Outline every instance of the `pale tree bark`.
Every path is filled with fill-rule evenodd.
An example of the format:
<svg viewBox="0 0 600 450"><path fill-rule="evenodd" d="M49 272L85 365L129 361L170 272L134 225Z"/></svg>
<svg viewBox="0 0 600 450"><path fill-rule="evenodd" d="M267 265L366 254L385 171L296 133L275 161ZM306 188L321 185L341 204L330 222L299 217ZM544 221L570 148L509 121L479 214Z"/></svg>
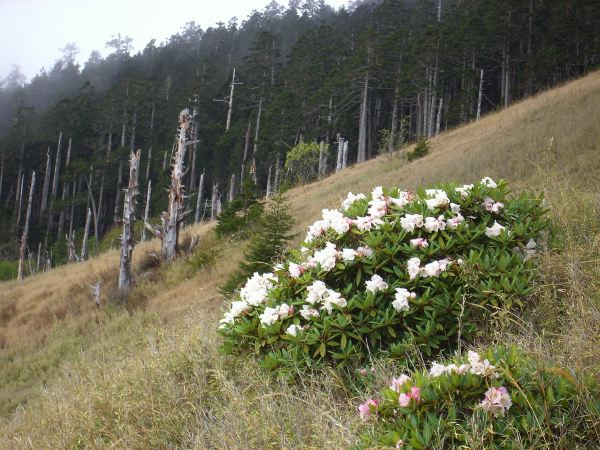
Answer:
<svg viewBox="0 0 600 450"><path fill-rule="evenodd" d="M271 195L271 181L272 165L270 165L268 171L268 175L266 189L266 196L268 199Z"/></svg>
<svg viewBox="0 0 600 450"><path fill-rule="evenodd" d="M484 71L485 70L481 69L480 74L480 79L478 96L476 120L480 120L483 90L484 80Z"/></svg>
<svg viewBox="0 0 600 450"><path fill-rule="evenodd" d="M398 109L399 87L398 83L395 88L394 94L394 98L392 110L391 124L390 128L390 132L388 144L388 152L393 152L395 149L397 128L398 122Z"/></svg>
<svg viewBox="0 0 600 450"><path fill-rule="evenodd" d="M18 191L19 191L18 206L17 217L16 222L16 226L17 232L20 225L21 216L22 208L22 201L24 186L24 174L21 174Z"/></svg>
<svg viewBox="0 0 600 450"><path fill-rule="evenodd" d="M325 145L325 141L321 141L320 143L319 160L318 175L320 179L325 175L326 171L326 164Z"/></svg>
<svg viewBox="0 0 600 450"><path fill-rule="evenodd" d="M43 185L42 196L40 210L41 212L45 211L46 207L47 207L48 193L50 185L51 159L50 161L50 147L48 147L47 152L47 158Z"/></svg>
<svg viewBox="0 0 600 450"><path fill-rule="evenodd" d="M230 186L228 198L228 202L233 202L235 194L235 174L232 174L231 177L230 182Z"/></svg>
<svg viewBox="0 0 600 450"><path fill-rule="evenodd" d="M346 140L344 140L343 149L342 166L342 170L346 169L347 167L348 162L349 142Z"/></svg>
<svg viewBox="0 0 600 450"><path fill-rule="evenodd" d="M77 189L77 185L76 181L73 181L72 192L72 197L70 213L69 226L69 236L72 236L74 232L74 218L75 202Z"/></svg>
<svg viewBox="0 0 600 450"><path fill-rule="evenodd" d="M184 192L182 183L182 179L184 172L184 165L187 142L186 134L189 126L190 118L188 109L183 109L180 114L179 119L180 124L177 151L174 158L173 168L171 178L171 186L169 192L169 206L165 216L163 232L162 249L162 256L165 261L169 262L174 260L176 256L178 241L179 223L183 219L182 213L184 198Z"/></svg>
<svg viewBox="0 0 600 450"><path fill-rule="evenodd" d="M116 227L119 223L119 208L121 196L122 188L123 164L122 161L119 161L118 170L118 177L117 182L116 193L114 213L114 224Z"/></svg>
<svg viewBox="0 0 600 450"><path fill-rule="evenodd" d="M276 160L275 177L273 189L273 192L278 193L279 191L280 177L281 167L280 160L280 156L278 153Z"/></svg>
<svg viewBox="0 0 600 450"><path fill-rule="evenodd" d="M232 80L230 90L230 94L228 102L228 112L226 126L226 131L229 131L231 124L233 107L234 93L236 83L235 80L236 74L236 70L234 67L233 71Z"/></svg>
<svg viewBox="0 0 600 450"><path fill-rule="evenodd" d="M96 246L99 238L99 230L98 211L94 197L92 188L93 184L93 168L91 166L89 179L86 180L88 191L89 200L91 204L94 222L94 236L96 240Z"/></svg>
<svg viewBox="0 0 600 450"><path fill-rule="evenodd" d="M260 126L261 117L262 111L263 99L262 95L259 102L259 107L256 121L253 151L252 172L256 182L256 156L258 145Z"/></svg>
<svg viewBox="0 0 600 450"><path fill-rule="evenodd" d="M337 151L336 168L336 173L342 170L343 158L343 151L344 143L343 139L339 133L337 135L337 141L338 147Z"/></svg>
<svg viewBox="0 0 600 450"><path fill-rule="evenodd" d="M92 217L92 213L91 208L87 207L87 213L82 244L81 255L81 260L87 260L89 255L88 253L88 249L89 233L91 222Z"/></svg>
<svg viewBox="0 0 600 450"><path fill-rule="evenodd" d="M358 144L357 163L361 163L366 161L367 151L367 122L368 100L369 78L369 74L368 71L364 81L361 105L360 110L359 133Z"/></svg>
<svg viewBox="0 0 600 450"><path fill-rule="evenodd" d="M203 171L200 177L199 185L198 188L196 206L194 223L199 223L200 219L200 210L202 203L203 190L204 182L205 172Z"/></svg>
<svg viewBox="0 0 600 450"><path fill-rule="evenodd" d="M64 203L68 194L68 183L64 182L63 187L61 199L63 204L60 211L58 227L57 237L59 240L63 233L65 217L67 212L67 209ZM69 140L66 159L65 164L65 169L69 168L71 154L72 144L72 137Z"/></svg>
<svg viewBox="0 0 600 450"><path fill-rule="evenodd" d="M250 148L251 128L251 120L248 121L248 126L246 131L243 157L241 174L240 179L240 184L243 184L244 170L247 161L249 149Z"/></svg>
<svg viewBox="0 0 600 450"><path fill-rule="evenodd" d="M147 191L145 208L144 217L144 226L142 229L142 233L141 240L146 242L147 238L146 231L147 229L146 224L148 224L151 200L151 195L152 189L151 184L152 184L150 179L149 178L147 185Z"/></svg>
<svg viewBox="0 0 600 450"><path fill-rule="evenodd" d="M72 263L73 262L77 262L79 259L76 250L75 246L74 239L75 238L74 233L69 234L65 235L66 240L67 244L68 256L68 262Z"/></svg>
<svg viewBox="0 0 600 450"><path fill-rule="evenodd" d="M20 245L20 254L18 268L18 279L23 281L24 275L24 263L26 251L29 230L33 198L33 194L35 187L35 171L32 172L29 194L27 210L26 214L25 223Z"/></svg>
<svg viewBox="0 0 600 450"><path fill-rule="evenodd" d="M437 19L438 23L441 23L442 13L442 0L438 0L437 13Z"/></svg>
<svg viewBox="0 0 600 450"><path fill-rule="evenodd" d="M441 120L442 113L443 109L443 98L440 98L436 121L436 129L435 134L436 136L440 134Z"/></svg>
<svg viewBox="0 0 600 450"><path fill-rule="evenodd" d="M195 188L196 182L197 148L198 134L197 111L194 107L192 118L192 151L191 164L190 177L189 188L191 192Z"/></svg>
<svg viewBox="0 0 600 450"><path fill-rule="evenodd" d="M60 131L58 141L56 158L55 162L53 179L51 192L50 199L48 219L48 232L52 231L54 224L54 203L56 199L58 189L58 185L60 173L61 159L61 152L63 133L64 132Z"/></svg>
<svg viewBox="0 0 600 450"><path fill-rule="evenodd" d="M212 190L211 203L211 221L215 220L217 216L217 208L218 188L218 184L214 182Z"/></svg>
<svg viewBox="0 0 600 450"><path fill-rule="evenodd" d="M39 272L41 269L41 261L42 245L40 241L38 244L37 258L36 265L36 272Z"/></svg>
<svg viewBox="0 0 600 450"><path fill-rule="evenodd" d="M134 235L136 198L138 194L138 179L141 150L139 150L135 153L131 152L130 159L130 170L128 187L125 194L123 210L123 225L121 239L121 251L119 275L119 289L123 292L128 292L131 284L131 271L132 255L135 243Z"/></svg>

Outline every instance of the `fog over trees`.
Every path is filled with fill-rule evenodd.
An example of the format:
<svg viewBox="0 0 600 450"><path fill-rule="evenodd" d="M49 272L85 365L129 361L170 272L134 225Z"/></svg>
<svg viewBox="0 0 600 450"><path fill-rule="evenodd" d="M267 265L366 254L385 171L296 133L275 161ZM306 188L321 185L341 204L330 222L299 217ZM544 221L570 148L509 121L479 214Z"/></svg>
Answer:
<svg viewBox="0 0 600 450"><path fill-rule="evenodd" d="M600 4L593 0L388 0L356 1L338 12L318 0L291 0L286 8L274 2L240 22L233 19L204 30L191 21L164 43L148 42L144 49L134 54L126 30L106 43L111 52L106 58L94 51L83 66L76 64L77 43L65 44L61 59L27 83L17 67L0 83L0 259L16 260L20 252L19 237L25 235L28 254L40 265L61 263L73 258L74 247L93 245L113 227L122 228L123 202L130 157L140 150L139 170L140 202L150 201L134 210L138 218L167 209L172 158L177 150L178 113L188 107L190 119L183 183L188 223L213 217L217 208L238 194L243 178L253 176L263 193L275 183L293 180L284 168L287 152L301 142L324 142L330 153L321 152L316 176L335 171L343 155L347 164L363 161L422 136L431 137L453 126L477 119L482 115L598 67L600 60ZM38 182L31 181L35 170Z"/></svg>

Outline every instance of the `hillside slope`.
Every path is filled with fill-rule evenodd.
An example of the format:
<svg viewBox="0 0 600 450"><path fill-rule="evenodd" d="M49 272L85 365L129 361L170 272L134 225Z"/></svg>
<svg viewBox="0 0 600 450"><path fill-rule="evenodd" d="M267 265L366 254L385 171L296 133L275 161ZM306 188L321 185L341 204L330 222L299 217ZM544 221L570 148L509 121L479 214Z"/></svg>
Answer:
<svg viewBox="0 0 600 450"><path fill-rule="evenodd" d="M31 404L0 425L0 436L7 436L8 447L67 447L75 445L142 447L167 445L237 447L243 438L241 429L255 428L253 439L242 446L293 446L300 443L334 447L351 443L355 421L352 407L334 376L306 382L304 394L311 391L310 406L329 401L323 417L314 418L298 398L300 393L292 388L262 383L259 369L250 361L239 364L218 356L214 313L219 313L222 301L216 289L236 266L242 249L225 245L209 267L191 271L188 258L160 271L156 278L141 276L132 298L143 300L144 308L130 315L109 306L97 312L89 300L88 285L101 278L109 294L119 261L115 250L87 262L64 267L17 282L0 284L0 339L7 348L0 351L0 398L5 415L19 402L31 400ZM600 168L600 71L529 99L469 125L448 132L431 141L431 154L410 164L396 155L386 155L313 184L293 189L287 193L300 231L317 218L322 208L336 206L347 191L368 192L376 185L397 185L406 188L443 181L471 182L486 175L508 180L535 190L544 189L559 209L551 214L558 227L569 228L569 213L586 206L576 225L590 235L596 252L598 226L588 216L594 217L598 207L596 174ZM598 368L593 339L581 350L581 366ZM36 373L15 381L14 377L21 368L41 360L45 361ZM188 228L187 232L201 235L200 247L215 244L206 236L210 225ZM153 242L136 247L136 264L142 264L145 253L157 244ZM566 183L582 190L572 199L567 191L556 192L555 186ZM227 440L214 427L232 430ZM556 360L569 359L572 355L556 355ZM582 268L580 279L589 281L587 275ZM581 332L579 337L582 342L590 337ZM257 418L254 407L265 413ZM41 394L41 384L50 386ZM554 179L548 178L550 165Z"/></svg>

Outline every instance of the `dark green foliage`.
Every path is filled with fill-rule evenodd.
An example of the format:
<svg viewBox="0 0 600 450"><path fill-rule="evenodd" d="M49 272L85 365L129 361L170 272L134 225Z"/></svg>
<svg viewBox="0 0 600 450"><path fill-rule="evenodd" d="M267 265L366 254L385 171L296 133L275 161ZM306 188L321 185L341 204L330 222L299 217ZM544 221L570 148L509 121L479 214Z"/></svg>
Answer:
<svg viewBox="0 0 600 450"><path fill-rule="evenodd" d="M417 142L414 149L406 154L408 161L411 162L417 159L421 158L425 156L429 153L429 143L425 137L420 137Z"/></svg>
<svg viewBox="0 0 600 450"><path fill-rule="evenodd" d="M290 233L294 220L284 195L278 193L269 199L265 210L260 218L258 227L251 239L248 247L244 254L244 260L240 264L240 269L233 274L221 289L222 293L229 295L236 291L247 278L256 272L262 272L270 270L273 264L283 256L288 242L295 236Z"/></svg>
<svg viewBox="0 0 600 450"><path fill-rule="evenodd" d="M5 281L17 278L17 272L18 266L16 262L10 261L0 260L0 281Z"/></svg>
<svg viewBox="0 0 600 450"><path fill-rule="evenodd" d="M337 225L342 226L349 217L353 225L340 235L331 227L304 243L304 251L292 251L290 260L268 277L266 291L257 298L247 294L257 284L250 280L234 307L234 319L225 319L223 332L226 350L247 351L260 355L267 367L276 368L287 363L306 364L323 361L333 361L342 365L364 360L382 351L402 360L416 353L430 358L455 347L457 340L469 341L486 332L491 317L502 317L503 312L518 309L530 294L534 263L530 256L533 242L546 227L542 199L528 194L510 195L506 183L485 179L471 187L441 186L436 190L419 190L416 194L378 188L373 191L373 206L383 199L397 198L396 203L385 199L386 211L379 226L364 230L357 226L370 208L367 199L353 201ZM375 275L381 277L388 286L373 292L369 291L367 282ZM410 215L421 215L422 224L411 230L403 222ZM407 299L404 307L395 305L398 290L415 294ZM273 271L268 264L254 264L246 273ZM281 308L285 310L272 322L265 321L264 317ZM321 297L311 299L311 289L322 289L328 292ZM424 238L428 245L416 247L410 240ZM426 224L439 221L444 226L436 231ZM436 204L436 195L447 196L444 202ZM352 259L346 259L342 253L346 249L352 253ZM315 311L309 318L302 314L307 308ZM421 268L411 275L411 262ZM460 217L461 221L455 227L451 221ZM506 227L498 232L496 221ZM372 254L365 253L364 247L371 249ZM297 328L291 336L289 327ZM319 229L321 221L312 227Z"/></svg>
<svg viewBox="0 0 600 450"><path fill-rule="evenodd" d="M220 215L217 218L217 223L215 230L219 237L226 237L233 240L243 240L248 238L260 219L263 208L262 202L259 199L256 185L251 177L247 177L242 184L242 190L240 195L227 205Z"/></svg>
<svg viewBox="0 0 600 450"><path fill-rule="evenodd" d="M451 370L436 376L435 370L414 372L407 381L395 389L386 389L375 399L379 403L372 407L367 419L374 427L363 435L358 448L398 448L407 449L451 448L526 449L541 448L550 449L598 448L600 444L600 388L592 376L575 374L568 370L551 367L512 348L499 348L491 349L481 355L480 360L486 359L496 369L489 369L486 375L472 373L470 361L475 355L451 358L445 365L454 364ZM480 406L488 389L493 388L505 388L511 404L509 408L496 416ZM418 399L411 399L404 408L399 405L399 397L410 393L415 388L420 389Z"/></svg>

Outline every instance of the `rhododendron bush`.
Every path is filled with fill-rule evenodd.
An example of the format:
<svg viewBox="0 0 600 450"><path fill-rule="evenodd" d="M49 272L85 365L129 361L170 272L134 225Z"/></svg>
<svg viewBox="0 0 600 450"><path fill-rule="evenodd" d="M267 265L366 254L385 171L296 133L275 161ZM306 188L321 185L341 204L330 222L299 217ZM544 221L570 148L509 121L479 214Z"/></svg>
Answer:
<svg viewBox="0 0 600 450"><path fill-rule="evenodd" d="M267 366L274 367L285 361L310 363L316 360L335 360L339 365L365 358L374 352L384 350L399 358L413 349L429 357L453 346L459 338L463 340L472 338L480 325L486 323L494 312L520 305L530 291L534 253L540 233L546 226L540 198L529 194L511 195L505 182L485 178L475 185L447 185L411 192L376 187L369 196L349 194L338 210L323 210L322 218L310 226L305 241L300 249L291 252L288 260L274 267L271 273L254 274L240 291L221 323L225 351L252 351L262 355Z"/></svg>
<svg viewBox="0 0 600 450"><path fill-rule="evenodd" d="M598 385L591 377L579 380L566 371L547 367L514 349L497 348L481 354L471 351L463 357L456 357L444 364L434 362L428 371L390 376L389 385L378 397L369 399L357 407L357 412L371 429L361 438L361 447L417 449L434 448L593 448L600 437L600 406Z"/></svg>

